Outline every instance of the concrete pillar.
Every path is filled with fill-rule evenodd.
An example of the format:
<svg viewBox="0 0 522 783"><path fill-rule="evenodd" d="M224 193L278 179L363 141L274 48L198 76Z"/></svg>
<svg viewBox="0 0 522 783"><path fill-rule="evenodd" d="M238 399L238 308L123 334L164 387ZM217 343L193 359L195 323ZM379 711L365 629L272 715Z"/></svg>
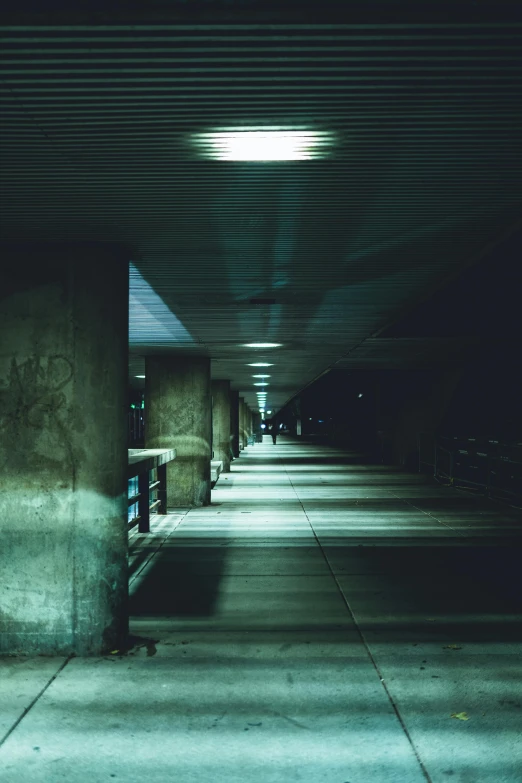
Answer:
<svg viewBox="0 0 522 783"><path fill-rule="evenodd" d="M231 456L237 459L240 453L239 444L239 439L240 435L239 428L239 391L230 390L230 428Z"/></svg>
<svg viewBox="0 0 522 783"><path fill-rule="evenodd" d="M243 397L239 397L239 437L240 443L244 449L246 445L245 436L245 429L244 425L245 415L245 402Z"/></svg>
<svg viewBox="0 0 522 783"><path fill-rule="evenodd" d="M247 444L249 439L251 435L251 412L250 408L246 402L245 409L245 436Z"/></svg>
<svg viewBox="0 0 522 783"><path fill-rule="evenodd" d="M261 431L261 416L259 413L253 412L252 416L253 426L253 434L256 439L256 443L257 442L257 438L259 435Z"/></svg>
<svg viewBox="0 0 522 783"><path fill-rule="evenodd" d="M214 459L223 461L223 472L230 472L230 422L231 418L230 405L230 381L226 380L214 380L211 385L212 391L212 431Z"/></svg>
<svg viewBox="0 0 522 783"><path fill-rule="evenodd" d="M145 406L145 443L147 448L160 449L176 448L177 454L176 459L167 464L167 507L208 505L210 501L210 465L212 448L210 359L203 357L169 356L146 357Z"/></svg>
<svg viewBox="0 0 522 783"><path fill-rule="evenodd" d="M123 646L127 630L127 434L126 406L128 379L128 258L121 250L95 243L71 245L49 243L36 245L5 245L0 248L5 273L0 304L0 570L1 574L0 653L93 655Z"/></svg>
<svg viewBox="0 0 522 783"><path fill-rule="evenodd" d="M246 448L248 444L249 430L249 420L250 410L244 398L240 398L240 416L241 438L243 443L243 447Z"/></svg>

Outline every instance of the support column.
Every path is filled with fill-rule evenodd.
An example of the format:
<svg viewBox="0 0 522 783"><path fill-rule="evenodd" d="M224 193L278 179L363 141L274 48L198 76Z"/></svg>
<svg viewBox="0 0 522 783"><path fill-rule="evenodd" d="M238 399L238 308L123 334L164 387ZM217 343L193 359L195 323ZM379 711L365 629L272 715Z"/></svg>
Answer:
<svg viewBox="0 0 522 783"><path fill-rule="evenodd" d="M240 456L239 442L239 391L230 390L230 432L231 456L236 459Z"/></svg>
<svg viewBox="0 0 522 783"><path fill-rule="evenodd" d="M242 448L246 448L245 435L245 427L244 423L245 419L245 402L243 397L239 397L239 437Z"/></svg>
<svg viewBox="0 0 522 783"><path fill-rule="evenodd" d="M261 416L259 413L253 412L252 417L253 415L253 433L256 443L261 431Z"/></svg>
<svg viewBox="0 0 522 783"><path fill-rule="evenodd" d="M230 422L231 418L230 403L230 381L226 380L214 380L211 385L212 391L212 431L214 458L223 462L223 472L230 472Z"/></svg>
<svg viewBox="0 0 522 783"><path fill-rule="evenodd" d="M5 245L0 248L5 272L0 309L0 465L2 491L0 495L1 584L0 653L93 655L124 646L127 629L127 428L126 407L128 376L128 258L121 250L95 243L72 245L51 244Z"/></svg>
<svg viewBox="0 0 522 783"><path fill-rule="evenodd" d="M167 464L167 507L208 505L210 501L210 487L211 479L210 466L212 447L210 359L203 357L168 356L146 357L145 406L145 448L160 449L177 449L176 459Z"/></svg>
<svg viewBox="0 0 522 783"><path fill-rule="evenodd" d="M247 402L245 408L245 435L247 444L248 446L248 440L251 436L251 410Z"/></svg>

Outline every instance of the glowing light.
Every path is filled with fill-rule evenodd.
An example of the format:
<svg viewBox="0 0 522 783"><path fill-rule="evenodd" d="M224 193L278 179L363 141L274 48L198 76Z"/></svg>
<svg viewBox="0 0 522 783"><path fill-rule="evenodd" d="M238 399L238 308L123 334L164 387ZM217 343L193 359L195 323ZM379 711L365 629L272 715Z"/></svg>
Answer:
<svg viewBox="0 0 522 783"><path fill-rule="evenodd" d="M144 375L137 375L135 376L136 378L145 379L146 376Z"/></svg>
<svg viewBox="0 0 522 783"><path fill-rule="evenodd" d="M252 385L256 386L265 386L270 385L266 382L257 382Z"/></svg>
<svg viewBox="0 0 522 783"><path fill-rule="evenodd" d="M272 410L267 410L269 411L266 411L269 416L272 412Z"/></svg>
<svg viewBox="0 0 522 783"><path fill-rule="evenodd" d="M315 131L308 129L287 129L279 127L252 127L248 128L225 128L218 130L193 134L192 141L201 157L225 161L292 161L318 159L326 156L331 150L333 143L333 134L326 131Z"/></svg>
<svg viewBox="0 0 522 783"><path fill-rule="evenodd" d="M254 363L249 363L248 366L255 367L269 367L273 366L273 364L262 362L258 362Z"/></svg>
<svg viewBox="0 0 522 783"><path fill-rule="evenodd" d="M281 343L259 342L255 342L253 343L244 344L243 343L244 347L257 348L272 348L281 347Z"/></svg>
<svg viewBox="0 0 522 783"><path fill-rule="evenodd" d="M255 374L251 377L258 378L267 378L272 377L268 374Z"/></svg>

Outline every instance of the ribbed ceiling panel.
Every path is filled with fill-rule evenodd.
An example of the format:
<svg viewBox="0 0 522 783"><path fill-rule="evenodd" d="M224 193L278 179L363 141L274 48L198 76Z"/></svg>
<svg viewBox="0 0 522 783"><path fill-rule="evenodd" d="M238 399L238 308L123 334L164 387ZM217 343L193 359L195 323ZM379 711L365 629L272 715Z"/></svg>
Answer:
<svg viewBox="0 0 522 783"><path fill-rule="evenodd" d="M277 408L314 377L341 360L447 278L472 260L516 221L522 202L522 27L518 25L247 25L99 25L14 26L2 28L2 234L6 239L103 240L124 243L131 249L131 377L142 373L144 354L161 351L201 352L212 356L214 377L229 378L254 405L253 361L271 361L268 408ZM199 159L191 135L215 129L252 126L309 129L332 133L336 143L325 160L244 163ZM359 353L363 366L386 366L383 344ZM256 340L280 342L282 348L257 352L241 345ZM399 354L407 365L410 347L402 342Z"/></svg>

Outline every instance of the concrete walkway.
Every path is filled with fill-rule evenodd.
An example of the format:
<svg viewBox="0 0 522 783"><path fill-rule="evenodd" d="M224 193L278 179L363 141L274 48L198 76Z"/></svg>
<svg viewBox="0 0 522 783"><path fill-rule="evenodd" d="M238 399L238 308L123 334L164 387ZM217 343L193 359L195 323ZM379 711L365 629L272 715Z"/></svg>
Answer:
<svg viewBox="0 0 522 783"><path fill-rule="evenodd" d="M276 446L266 441L248 449L218 481L211 507L173 513L158 519L150 536L134 535L131 541L131 625L135 646L126 654L94 659L4 659L0 664L0 778L4 783L120 780L129 783L391 783L522 783L522 687L520 577L521 513L386 467L369 465L339 450L283 440Z"/></svg>

